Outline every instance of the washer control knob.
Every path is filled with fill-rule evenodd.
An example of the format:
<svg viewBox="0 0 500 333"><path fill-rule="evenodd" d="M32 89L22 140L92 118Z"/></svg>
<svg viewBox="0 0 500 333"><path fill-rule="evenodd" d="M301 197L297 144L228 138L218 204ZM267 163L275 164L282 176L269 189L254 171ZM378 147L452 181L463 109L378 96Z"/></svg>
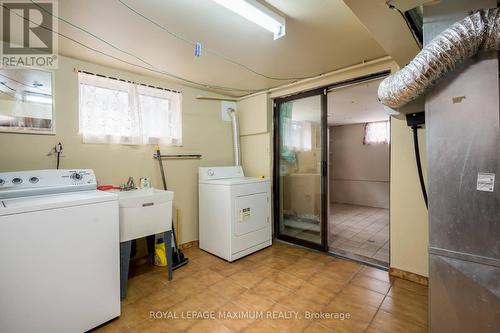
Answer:
<svg viewBox="0 0 500 333"><path fill-rule="evenodd" d="M78 181L82 180L83 176L79 173L75 172L76 173L72 173L70 176L71 179L77 181Z"/></svg>
<svg viewBox="0 0 500 333"><path fill-rule="evenodd" d="M207 172L207 173L209 176L213 176L214 175L214 171L212 169L208 169Z"/></svg>
<svg viewBox="0 0 500 333"><path fill-rule="evenodd" d="M24 181L20 178L17 177L12 179L12 183L15 185L18 185L22 183Z"/></svg>
<svg viewBox="0 0 500 333"><path fill-rule="evenodd" d="M29 180L30 183L34 184L38 183L39 179L38 177L34 176L33 178L32 176Z"/></svg>

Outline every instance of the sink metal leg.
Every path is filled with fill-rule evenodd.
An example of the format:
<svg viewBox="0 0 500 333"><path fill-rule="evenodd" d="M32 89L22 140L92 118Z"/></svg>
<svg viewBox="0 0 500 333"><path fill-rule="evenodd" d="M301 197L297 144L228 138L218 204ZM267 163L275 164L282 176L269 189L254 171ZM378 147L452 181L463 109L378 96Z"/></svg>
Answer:
<svg viewBox="0 0 500 333"><path fill-rule="evenodd" d="M121 300L125 299L128 281L129 263L130 262L131 246L132 241L126 241L120 243L120 294Z"/></svg>
<svg viewBox="0 0 500 333"><path fill-rule="evenodd" d="M150 265L153 265L155 260L155 235L148 235L150 236L146 236L147 249L148 253L148 260Z"/></svg>
<svg viewBox="0 0 500 333"><path fill-rule="evenodd" d="M168 280L172 280L173 273L172 266L172 232L171 230L165 232L164 237L167 260L167 262Z"/></svg>

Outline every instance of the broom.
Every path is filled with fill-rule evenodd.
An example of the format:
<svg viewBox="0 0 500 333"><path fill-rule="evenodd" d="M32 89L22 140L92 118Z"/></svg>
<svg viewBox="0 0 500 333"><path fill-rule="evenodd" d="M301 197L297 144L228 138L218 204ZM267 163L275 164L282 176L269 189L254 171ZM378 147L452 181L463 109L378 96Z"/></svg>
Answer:
<svg viewBox="0 0 500 333"><path fill-rule="evenodd" d="M172 217L172 228L174 247L174 251L172 259L172 269L175 270L183 266L188 263L189 259L185 256L179 248L177 243L177 239L174 225ZM167 182L165 173L163 165L162 158L159 146L156 146L156 153L155 158L158 160L162 179L163 185L164 190L168 190L167 187Z"/></svg>

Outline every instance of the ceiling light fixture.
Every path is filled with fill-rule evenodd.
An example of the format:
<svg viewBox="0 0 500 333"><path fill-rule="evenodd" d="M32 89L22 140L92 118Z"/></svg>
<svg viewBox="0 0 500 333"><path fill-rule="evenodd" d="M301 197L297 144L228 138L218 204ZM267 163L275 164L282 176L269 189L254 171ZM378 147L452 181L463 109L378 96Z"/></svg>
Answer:
<svg viewBox="0 0 500 333"><path fill-rule="evenodd" d="M234 12L254 23L268 30L274 34L274 38L275 40L285 35L285 18L272 11L257 1L255 0L212 0L217 3Z"/></svg>

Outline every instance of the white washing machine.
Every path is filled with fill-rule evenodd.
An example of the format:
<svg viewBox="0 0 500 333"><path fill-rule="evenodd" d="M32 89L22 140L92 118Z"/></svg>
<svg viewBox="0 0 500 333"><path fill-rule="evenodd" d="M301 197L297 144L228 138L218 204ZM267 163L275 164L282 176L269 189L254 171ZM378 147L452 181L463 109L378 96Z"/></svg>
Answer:
<svg viewBox="0 0 500 333"><path fill-rule="evenodd" d="M117 195L96 190L96 179L93 170L36 170L18 172L0 173L0 333L41 332L85 332L120 315L119 244L119 215Z"/></svg>
<svg viewBox="0 0 500 333"><path fill-rule="evenodd" d="M199 244L200 248L229 261L233 261L254 252L272 245L271 211L271 202L270 183L269 179L262 179L245 177L241 166L232 166L230 167L205 167L199 168Z"/></svg>

